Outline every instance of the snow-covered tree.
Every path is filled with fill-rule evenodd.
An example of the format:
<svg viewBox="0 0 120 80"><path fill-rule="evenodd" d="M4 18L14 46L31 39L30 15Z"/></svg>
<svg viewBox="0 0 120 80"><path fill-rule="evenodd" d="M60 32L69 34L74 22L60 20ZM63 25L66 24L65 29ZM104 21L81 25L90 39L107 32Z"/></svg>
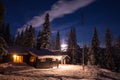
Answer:
<svg viewBox="0 0 120 80"><path fill-rule="evenodd" d="M51 33L49 26L50 26L49 19L49 14L47 13L45 17L45 21L43 25L43 31L42 31L40 36L41 42L40 48L43 49L49 49L50 47L50 31Z"/></svg>

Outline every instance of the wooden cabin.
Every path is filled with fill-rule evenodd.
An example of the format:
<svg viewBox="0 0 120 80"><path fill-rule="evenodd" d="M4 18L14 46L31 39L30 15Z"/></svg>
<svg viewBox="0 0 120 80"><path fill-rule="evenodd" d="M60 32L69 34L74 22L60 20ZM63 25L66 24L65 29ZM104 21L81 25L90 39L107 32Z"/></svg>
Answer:
<svg viewBox="0 0 120 80"><path fill-rule="evenodd" d="M10 47L6 50L8 50L9 57L9 61L16 63L22 63L24 62L28 64L37 68L47 68L58 67L60 63L61 64L66 64L68 62L69 58L69 56L65 55L58 55L55 53L46 49L44 49L38 50L33 48L31 49L20 47L19 47L14 46Z"/></svg>

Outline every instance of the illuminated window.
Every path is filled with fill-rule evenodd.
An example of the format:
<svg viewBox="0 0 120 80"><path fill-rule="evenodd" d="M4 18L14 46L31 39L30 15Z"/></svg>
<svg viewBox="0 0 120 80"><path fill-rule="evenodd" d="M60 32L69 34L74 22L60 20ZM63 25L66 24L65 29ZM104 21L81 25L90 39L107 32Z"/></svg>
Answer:
<svg viewBox="0 0 120 80"><path fill-rule="evenodd" d="M13 55L13 62L18 63L24 62L23 61L23 56Z"/></svg>
<svg viewBox="0 0 120 80"><path fill-rule="evenodd" d="M35 57L31 56L30 58L30 62L35 62Z"/></svg>

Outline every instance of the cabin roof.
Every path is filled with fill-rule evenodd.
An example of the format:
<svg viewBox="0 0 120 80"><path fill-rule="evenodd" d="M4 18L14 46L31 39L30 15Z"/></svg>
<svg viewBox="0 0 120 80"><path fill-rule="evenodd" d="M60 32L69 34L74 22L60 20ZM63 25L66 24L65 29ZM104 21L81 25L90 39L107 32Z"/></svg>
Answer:
<svg viewBox="0 0 120 80"><path fill-rule="evenodd" d="M29 50L29 51L38 56L49 55L57 55L55 53L50 51L46 49L42 49L38 50L34 48L30 49Z"/></svg>
<svg viewBox="0 0 120 80"><path fill-rule="evenodd" d="M9 54L16 53L23 55L26 55L28 51L28 48L16 46L10 46L6 48Z"/></svg>

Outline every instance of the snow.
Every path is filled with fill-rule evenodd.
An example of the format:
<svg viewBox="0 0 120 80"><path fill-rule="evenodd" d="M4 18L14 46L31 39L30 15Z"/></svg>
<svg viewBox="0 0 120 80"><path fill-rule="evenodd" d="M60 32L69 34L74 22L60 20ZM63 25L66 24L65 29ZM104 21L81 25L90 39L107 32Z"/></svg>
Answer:
<svg viewBox="0 0 120 80"><path fill-rule="evenodd" d="M0 80L94 80L98 79L103 80L120 80L120 73L111 72L111 71L105 69L101 69L95 66L85 66L85 68L83 71L83 67L79 65L60 65L59 68L56 67L48 69L37 69L28 65L24 63L20 64L10 63L3 63L5 64L0 64Z"/></svg>

